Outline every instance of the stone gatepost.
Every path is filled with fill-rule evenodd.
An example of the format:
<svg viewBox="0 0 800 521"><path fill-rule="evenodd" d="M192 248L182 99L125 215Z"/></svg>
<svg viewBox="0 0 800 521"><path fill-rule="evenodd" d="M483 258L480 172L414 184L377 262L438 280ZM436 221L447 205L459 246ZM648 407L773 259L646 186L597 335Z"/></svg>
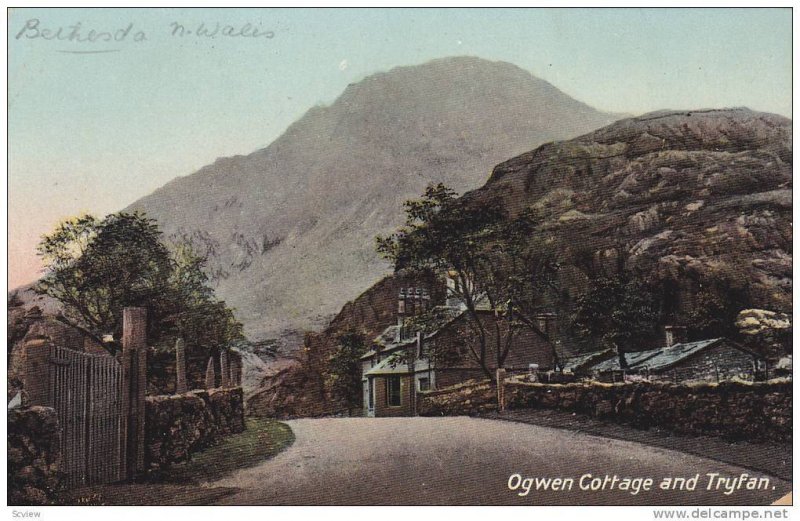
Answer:
<svg viewBox="0 0 800 521"><path fill-rule="evenodd" d="M176 354L176 394L183 394L189 391L188 390L186 372L185 346L184 339L180 338L176 340L175 350Z"/></svg>
<svg viewBox="0 0 800 521"><path fill-rule="evenodd" d="M215 383L216 377L215 373L213 357L210 357L208 362L206 371L205 376L205 388L208 390L215 388Z"/></svg>
<svg viewBox="0 0 800 521"><path fill-rule="evenodd" d="M123 404L125 408L125 416L127 420L126 443L121 444L125 451L126 472L128 479L132 479L144 470L145 420L145 399L147 380L147 353L146 338L147 312L145 308L128 307L123 309L122 357L124 379L123 392Z"/></svg>
<svg viewBox="0 0 800 521"><path fill-rule="evenodd" d="M505 388L506 370L503 368L498 368L496 372L497 397L498 407L498 411L501 412L505 410Z"/></svg>
<svg viewBox="0 0 800 521"><path fill-rule="evenodd" d="M220 373L221 371L220 386L222 388L230 388L229 358L227 350L220 351Z"/></svg>
<svg viewBox="0 0 800 521"><path fill-rule="evenodd" d="M28 406L49 406L51 401L49 392L50 376L50 344L45 337L36 337L26 342L24 350L25 369L23 387L23 405Z"/></svg>

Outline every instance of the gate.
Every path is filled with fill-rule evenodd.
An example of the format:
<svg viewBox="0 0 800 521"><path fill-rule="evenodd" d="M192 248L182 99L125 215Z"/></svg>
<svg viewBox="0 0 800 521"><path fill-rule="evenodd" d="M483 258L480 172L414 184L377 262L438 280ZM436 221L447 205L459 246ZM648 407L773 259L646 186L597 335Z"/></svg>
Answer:
<svg viewBox="0 0 800 521"><path fill-rule="evenodd" d="M62 429L61 444L61 470L65 475L66 485L70 488L81 486L108 483L125 479L125 436L126 426L123 402L124 398L123 388L124 380L123 366L112 356L84 353L57 346L50 346L49 402L56 411Z"/></svg>
<svg viewBox="0 0 800 521"><path fill-rule="evenodd" d="M43 337L36 337L26 342L24 383L25 405L51 407L56 411L61 432L61 470L65 477L65 484L70 488L132 479L144 471L146 364L146 310L142 308L124 308L123 313L122 351L117 358L107 355L90 354L63 346L61 339L54 340Z"/></svg>

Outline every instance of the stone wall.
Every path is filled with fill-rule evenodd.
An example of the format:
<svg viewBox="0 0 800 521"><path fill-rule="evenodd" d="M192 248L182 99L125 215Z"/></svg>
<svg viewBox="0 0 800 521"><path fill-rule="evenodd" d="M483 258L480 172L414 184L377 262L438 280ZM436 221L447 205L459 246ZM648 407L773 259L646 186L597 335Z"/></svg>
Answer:
<svg viewBox="0 0 800 521"><path fill-rule="evenodd" d="M707 434L721 436L729 439L787 441L792 440L792 392L791 381L764 383L723 382L718 384L680 385L646 382L623 384L582 383L555 385L509 382L506 387L507 408L549 408L575 412L633 425L640 428L659 427L683 434Z"/></svg>
<svg viewBox="0 0 800 521"><path fill-rule="evenodd" d="M149 396L146 400L145 443L145 464L148 472L153 472L177 462L188 460L193 453L215 444L225 435L241 432L245 429L244 420L244 403L243 392L241 388L198 390L180 395Z"/></svg>
<svg viewBox="0 0 800 521"><path fill-rule="evenodd" d="M698 435L713 435L735 440L786 442L792 440L792 387L790 381L776 381L765 383L724 382L717 384L678 385L646 382L619 384L590 383L550 384L515 382L505 383L506 407L510 409L533 408L548 408L580 413L641 428L659 427L679 433ZM487 381L470 383L446 389L418 394L418 413L423 416L456 415L474 415L497 410L496 388Z"/></svg>
<svg viewBox="0 0 800 521"><path fill-rule="evenodd" d="M58 419L55 410L48 407L35 406L21 409L8 410L7 453L8 505L44 505L53 503L61 487L61 478L58 468L61 456Z"/></svg>
<svg viewBox="0 0 800 521"><path fill-rule="evenodd" d="M470 381L462 384L445 389L418 393L417 411L420 416L438 416L475 415L497 410L497 398L496 387L488 381Z"/></svg>

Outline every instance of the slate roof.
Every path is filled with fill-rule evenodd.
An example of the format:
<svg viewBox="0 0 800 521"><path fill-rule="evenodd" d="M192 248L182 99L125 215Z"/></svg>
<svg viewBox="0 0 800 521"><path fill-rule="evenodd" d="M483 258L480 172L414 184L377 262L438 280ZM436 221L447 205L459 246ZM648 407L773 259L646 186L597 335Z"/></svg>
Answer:
<svg viewBox="0 0 800 521"><path fill-rule="evenodd" d="M576 372L594 364L613 356L613 351L609 350L603 350L570 357L563 357L561 360L562 370Z"/></svg>
<svg viewBox="0 0 800 521"><path fill-rule="evenodd" d="M660 370L668 368L700 351L718 343L724 339L716 338L678 344L668 347L663 347L646 351L626 353L626 360L628 364L628 369L641 369ZM603 372L621 370L618 357L615 356L592 367L593 371Z"/></svg>
<svg viewBox="0 0 800 521"><path fill-rule="evenodd" d="M400 325L390 325L380 334L374 338L373 343L383 346L380 350L381 353L389 353L402 347L413 345L417 341L414 337L405 339L399 342L395 342ZM463 311L450 308L445 308L449 315L448 320L437 330L426 335L424 339L430 339L434 337L447 326L464 313ZM369 359L377 354L376 349L371 349L359 357L363 360Z"/></svg>
<svg viewBox="0 0 800 521"><path fill-rule="evenodd" d="M404 340L398 343L394 342L399 326L393 325L388 327L379 335L373 340L374 343L383 346L380 351L382 353L389 353L401 347L406 347L415 343L417 338L412 338ZM376 355L377 351L375 349L371 349L359 357L362 360L366 360Z"/></svg>
<svg viewBox="0 0 800 521"><path fill-rule="evenodd" d="M399 361L397 356L389 356L364 374L364 376L395 375L410 374L408 363ZM414 364L414 368L415 372L420 371L426 371L430 368L427 360L423 360L417 359Z"/></svg>

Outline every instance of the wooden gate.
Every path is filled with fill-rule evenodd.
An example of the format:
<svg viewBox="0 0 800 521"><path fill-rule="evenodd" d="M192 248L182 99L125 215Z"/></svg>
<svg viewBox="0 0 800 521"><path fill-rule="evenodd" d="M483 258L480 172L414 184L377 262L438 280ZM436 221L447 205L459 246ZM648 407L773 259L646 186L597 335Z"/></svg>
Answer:
<svg viewBox="0 0 800 521"><path fill-rule="evenodd" d="M49 402L56 411L62 428L61 447L62 452L61 469L65 473L66 485L70 488L125 480L126 427L124 381L123 365L113 357L80 352L57 346L50 346L49 395Z"/></svg>

